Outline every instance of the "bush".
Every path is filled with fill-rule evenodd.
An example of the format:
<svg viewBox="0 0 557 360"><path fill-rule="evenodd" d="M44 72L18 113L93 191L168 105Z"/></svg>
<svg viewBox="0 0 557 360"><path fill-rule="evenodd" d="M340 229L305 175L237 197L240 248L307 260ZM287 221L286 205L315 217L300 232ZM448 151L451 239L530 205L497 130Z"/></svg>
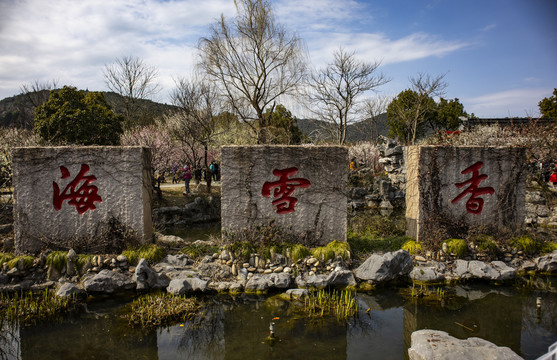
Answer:
<svg viewBox="0 0 557 360"><path fill-rule="evenodd" d="M527 235L523 235L518 237L511 239L510 244L514 247L528 255L533 255L537 253L540 249L540 245L537 240Z"/></svg>
<svg viewBox="0 0 557 360"><path fill-rule="evenodd" d="M477 235L470 238L470 241L477 245L477 249L479 252L483 252L488 254L495 255L499 253L499 249L495 240L493 236L483 235Z"/></svg>
<svg viewBox="0 0 557 360"><path fill-rule="evenodd" d="M447 244L447 250L449 254L454 254L457 258L461 258L467 253L468 249L468 247L466 241L461 239L449 239L444 242Z"/></svg>
<svg viewBox="0 0 557 360"><path fill-rule="evenodd" d="M305 246L298 244L291 246L291 261L296 262L310 255L311 253Z"/></svg>
<svg viewBox="0 0 557 360"><path fill-rule="evenodd" d="M408 251L411 255L415 255L423 251L423 245L419 243L414 240L410 240L406 242L402 245L401 249L404 250Z"/></svg>
<svg viewBox="0 0 557 360"><path fill-rule="evenodd" d="M47 257L46 258L46 264L50 267L52 267L58 271L61 272L66 265L67 263L67 252L63 251L55 251L50 253L49 253Z"/></svg>
<svg viewBox="0 0 557 360"><path fill-rule="evenodd" d="M5 263L7 263L15 257L13 254L7 253L0 253L0 267Z"/></svg>

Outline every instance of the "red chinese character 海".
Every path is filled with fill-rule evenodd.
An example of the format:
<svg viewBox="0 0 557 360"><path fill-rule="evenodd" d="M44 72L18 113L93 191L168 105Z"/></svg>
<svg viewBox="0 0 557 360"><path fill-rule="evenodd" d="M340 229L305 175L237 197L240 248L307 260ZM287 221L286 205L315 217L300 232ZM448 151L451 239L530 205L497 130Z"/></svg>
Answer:
<svg viewBox="0 0 557 360"><path fill-rule="evenodd" d="M90 183L98 179L93 175L83 176L91 169L87 164L82 164L79 172L73 181L68 184L64 189L62 193L60 193L60 189L57 183L53 181L53 205L56 210L60 210L64 201L67 200L69 205L75 206L78 213L82 214L89 210L93 210L96 209L95 202L102 202L102 198L97 194L98 188ZM70 177L70 172L66 167L60 166L63 180ZM76 188L82 181L83 183L77 190Z"/></svg>
<svg viewBox="0 0 557 360"><path fill-rule="evenodd" d="M306 188L310 186L311 184L309 180L301 178L297 178L289 179L290 176L295 175L298 171L297 167L293 167L280 170L274 169L272 174L280 178L278 181L272 182L265 182L262 189L262 195L265 197L269 197L274 187L273 196L276 200L272 202L273 206L277 206L276 212L279 214L287 214L295 211L294 208L298 200L291 196L294 191L297 187Z"/></svg>
<svg viewBox="0 0 557 360"><path fill-rule="evenodd" d="M472 173L472 177L468 180L464 182L455 184L456 188L461 188L468 184L470 185L464 191L450 202L454 204L459 201L468 194L472 194L466 203L466 209L468 213L475 214L479 214L483 211L484 200L477 197L481 195L492 194L496 191L491 187L478 188L479 184L484 180L488 178L488 175L484 174L479 175L479 170L484 166L483 162L476 162L476 163L462 171L461 174Z"/></svg>

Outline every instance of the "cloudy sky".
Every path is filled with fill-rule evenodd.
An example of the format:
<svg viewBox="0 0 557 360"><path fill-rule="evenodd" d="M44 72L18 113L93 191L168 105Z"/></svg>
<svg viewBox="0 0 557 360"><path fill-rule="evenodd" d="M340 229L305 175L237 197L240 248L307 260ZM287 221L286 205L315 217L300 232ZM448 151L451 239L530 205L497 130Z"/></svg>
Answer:
<svg viewBox="0 0 557 360"><path fill-rule="evenodd" d="M393 81L379 89L381 96L394 96L409 87L409 78L421 73L433 75L446 74L445 79L448 84L445 98L459 98L467 112L483 117L539 116L537 103L543 98L551 96L557 80L557 0L271 0L278 21L303 38L314 68L318 68L330 62L333 52L340 47L353 52L363 61L382 61L380 70ZM190 77L196 59L195 50L199 38L208 34L208 27L222 14L231 18L236 13L232 0L0 0L0 99L18 94L22 85L37 81L56 80L59 86L70 85L89 90L107 90L103 75L104 66L123 56L136 56L159 69L158 80L163 89L154 100L167 102L176 77Z"/></svg>

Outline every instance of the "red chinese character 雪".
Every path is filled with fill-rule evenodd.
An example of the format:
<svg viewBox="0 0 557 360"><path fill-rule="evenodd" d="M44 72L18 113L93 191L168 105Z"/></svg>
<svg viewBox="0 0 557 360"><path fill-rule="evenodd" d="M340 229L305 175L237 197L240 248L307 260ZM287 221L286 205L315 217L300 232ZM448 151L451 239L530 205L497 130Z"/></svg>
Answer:
<svg viewBox="0 0 557 360"><path fill-rule="evenodd" d="M102 198L98 194L98 187L89 184L97 179L94 175L84 176L91 168L86 164L82 164L79 172L75 178L67 185L61 193L57 183L53 181L53 203L54 207L57 211L61 210L64 201L69 199L68 204L74 206L80 215L87 211L96 209L95 202L102 202ZM70 171L64 166L60 166L62 179L70 178ZM77 188L80 183L82 183L80 187Z"/></svg>
<svg viewBox="0 0 557 360"><path fill-rule="evenodd" d="M295 211L295 206L299 199L291 196L295 189L299 187L302 188L308 188L311 184L309 180L301 178L294 178L290 179L289 177L296 174L299 170L295 167L280 170L277 169L273 170L273 175L279 177L279 180L272 182L265 182L262 189L262 195L265 197L270 197L272 188L273 190L273 196L276 200L272 202L273 206L277 206L276 212L279 214L287 214Z"/></svg>
<svg viewBox="0 0 557 360"><path fill-rule="evenodd" d="M454 185L459 189L469 184L469 185L464 191L450 202L454 204L459 201L468 194L472 194L466 203L466 209L468 213L475 214L479 214L483 211L484 200L477 196L489 194L491 195L496 191L491 187L486 187L480 188L479 185L482 181L488 178L488 175L484 174L479 175L479 170L483 167L484 163L479 161L462 171L461 174L472 173L472 177L468 180Z"/></svg>

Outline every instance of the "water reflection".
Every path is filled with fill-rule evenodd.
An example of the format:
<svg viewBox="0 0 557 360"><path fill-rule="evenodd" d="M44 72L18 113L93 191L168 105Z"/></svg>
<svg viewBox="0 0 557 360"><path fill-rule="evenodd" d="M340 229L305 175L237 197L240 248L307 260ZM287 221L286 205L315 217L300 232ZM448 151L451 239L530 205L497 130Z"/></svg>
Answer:
<svg viewBox="0 0 557 360"><path fill-rule="evenodd" d="M385 289L371 294L359 294L359 317L339 324L335 319L309 320L299 315L289 303L276 298L240 296L236 297L205 297L204 315L195 320L159 330L143 331L130 329L120 316L122 299L105 300L88 304L88 311L75 317L45 324L18 327L4 327L0 339L0 349L11 354L0 358L17 359L223 359L281 359L304 358L335 359L363 359L367 358L394 359L406 359L412 331L427 328L445 331L458 338L481 337L500 346L508 346L526 359L534 359L544 353L549 345L557 340L557 294L517 293L510 288L496 287L460 287L452 289L460 297L445 306L427 306L418 302L405 300L394 290ZM269 334L269 324L273 319L277 340L272 346L264 340ZM542 310L537 312L536 299L542 297ZM9 332L11 337L4 336Z"/></svg>

